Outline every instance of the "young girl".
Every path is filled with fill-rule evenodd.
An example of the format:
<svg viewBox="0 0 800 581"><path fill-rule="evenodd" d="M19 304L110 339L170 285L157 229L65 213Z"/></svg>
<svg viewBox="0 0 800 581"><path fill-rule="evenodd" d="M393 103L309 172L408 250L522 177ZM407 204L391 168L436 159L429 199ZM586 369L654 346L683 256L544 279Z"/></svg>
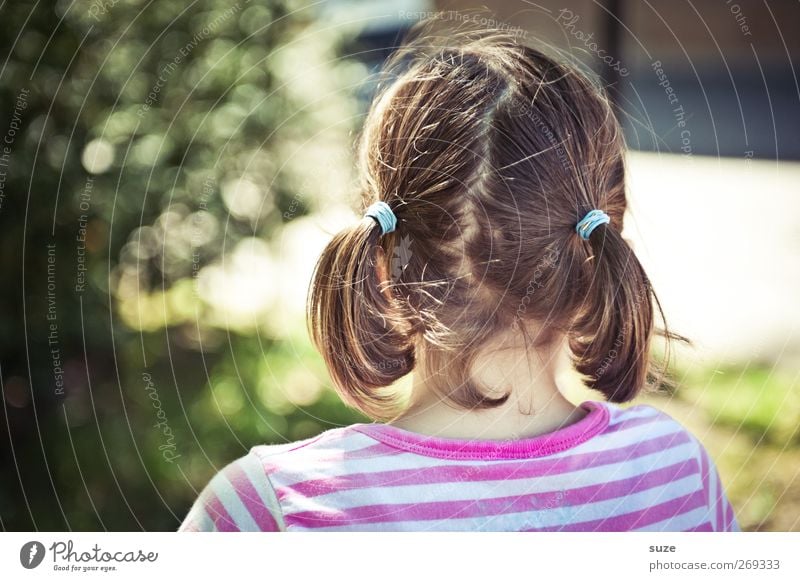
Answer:
<svg viewBox="0 0 800 581"><path fill-rule="evenodd" d="M392 81L379 92L366 120L360 151L364 218L333 238L318 262L308 301L311 335L327 364L335 386L348 404L385 423L364 423L330 430L302 442L258 446L219 472L203 491L179 530L186 531L446 531L725 531L739 530L714 465L701 444L674 420L650 406L619 407L652 382L649 349L658 302L639 261L621 235L626 204L623 136L608 99L579 69L518 43L509 33L467 31L441 38L422 36L395 54L389 66ZM586 401L576 407L560 394L557 372L570 363L606 401ZM404 405L389 387L413 370L413 387Z"/></svg>

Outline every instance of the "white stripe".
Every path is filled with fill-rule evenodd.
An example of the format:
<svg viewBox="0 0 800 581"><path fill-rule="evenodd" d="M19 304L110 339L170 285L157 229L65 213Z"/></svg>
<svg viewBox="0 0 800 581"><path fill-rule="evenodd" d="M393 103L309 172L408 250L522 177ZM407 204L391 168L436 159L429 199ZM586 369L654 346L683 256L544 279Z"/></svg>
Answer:
<svg viewBox="0 0 800 581"><path fill-rule="evenodd" d="M257 445L251 448L250 452L255 454L267 461L273 461L278 458L292 457L301 454L315 454L323 459L328 454L336 460L336 456L345 452L354 452L374 444L374 440L365 436L349 427L331 429L314 437L303 440L278 444L271 444Z"/></svg>
<svg viewBox="0 0 800 581"><path fill-rule="evenodd" d="M311 479L336 477L349 475L355 473L377 473L389 470L408 469L417 469L442 466L464 466L469 460L450 460L406 452L401 452L387 456L367 458L349 458L343 461L332 460L325 461L314 458L315 454L298 451L289 454L266 460L273 462L278 468L277 472L271 473L270 478L276 485L287 486ZM488 464L496 461L477 461Z"/></svg>
<svg viewBox="0 0 800 581"><path fill-rule="evenodd" d="M283 519L282 509L276 496L271 483L265 472L260 459L256 454L250 453L239 461L240 466L251 482L258 494L262 504L266 507L275 519L280 530L285 530L285 523Z"/></svg>
<svg viewBox="0 0 800 581"><path fill-rule="evenodd" d="M261 445L253 447L263 456L313 449L331 449L335 450L346 449L350 451L371 442L371 439L365 437L359 432L353 429L351 425L346 427L331 429L321 433L316 436L302 440L277 444ZM354 441L353 436L361 437L361 442ZM343 446L342 443L348 443L349 442L355 442L354 445Z"/></svg>
<svg viewBox="0 0 800 581"><path fill-rule="evenodd" d="M615 405L605 404L609 412L609 425L612 426L628 420L650 417L654 418L664 414L653 407L644 405L638 406L634 406L630 408L621 408Z"/></svg>

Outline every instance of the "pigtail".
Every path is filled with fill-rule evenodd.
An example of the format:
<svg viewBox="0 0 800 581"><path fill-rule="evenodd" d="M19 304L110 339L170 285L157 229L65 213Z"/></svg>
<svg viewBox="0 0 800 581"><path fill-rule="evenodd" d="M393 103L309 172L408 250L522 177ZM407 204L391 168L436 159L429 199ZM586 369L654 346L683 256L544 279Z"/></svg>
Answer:
<svg viewBox="0 0 800 581"><path fill-rule="evenodd" d="M646 273L632 249L613 225L598 227L587 241L576 235L571 238L571 244L579 248L578 252L588 253L584 260L579 287L584 289L583 299L569 333L569 339L576 369L584 375L588 386L601 392L612 402L625 402L634 398L647 383L651 370L650 344L654 331L655 311L661 309Z"/></svg>
<svg viewBox="0 0 800 581"><path fill-rule="evenodd" d="M414 354L407 323L392 296L391 286L385 275L384 253L380 248L382 229L375 219L365 217L356 225L336 235L325 248L316 266L312 280L307 308L310 336L325 360L335 387L347 403L372 417L387 417L396 403L394 397L383 389L411 371L414 363Z"/></svg>

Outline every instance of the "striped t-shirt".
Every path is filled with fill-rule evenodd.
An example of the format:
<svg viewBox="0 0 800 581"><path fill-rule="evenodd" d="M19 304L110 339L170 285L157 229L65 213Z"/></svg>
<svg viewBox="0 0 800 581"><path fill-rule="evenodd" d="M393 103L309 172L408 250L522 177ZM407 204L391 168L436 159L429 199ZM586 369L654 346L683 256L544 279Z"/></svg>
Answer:
<svg viewBox="0 0 800 581"><path fill-rule="evenodd" d="M329 430L314 438L289 444L255 446L250 453L225 467L207 484L179 529L183 531L732 531L739 529L714 465L701 444L674 419L650 406L640 405L624 409L612 404L589 401L581 405L590 412L576 423L547 435L515 440L472 440L431 437L384 424L360 424Z"/></svg>

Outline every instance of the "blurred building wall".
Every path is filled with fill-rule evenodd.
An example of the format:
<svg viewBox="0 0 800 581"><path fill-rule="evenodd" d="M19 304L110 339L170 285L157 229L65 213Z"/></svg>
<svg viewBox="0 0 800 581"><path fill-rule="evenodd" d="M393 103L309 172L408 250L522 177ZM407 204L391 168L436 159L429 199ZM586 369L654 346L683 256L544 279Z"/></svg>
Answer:
<svg viewBox="0 0 800 581"><path fill-rule="evenodd" d="M624 118L630 145L636 149L680 152L688 143L674 128L676 121L656 71L661 69L680 104L691 118L691 138L688 144L694 154L790 160L800 160L800 87L794 65L800 58L800 36L795 33L800 21L800 3L785 1L764 3L754 0L682 3L668 0L639 1L625 0L598 2L587 0L542 1L534 4L515 0L496 0L488 5L498 19L526 31L527 40L539 39L569 51L590 65L603 77ZM438 0L435 4L438 10L471 11L476 5L462 0ZM629 73L622 77L601 63L595 52L602 50Z"/></svg>

